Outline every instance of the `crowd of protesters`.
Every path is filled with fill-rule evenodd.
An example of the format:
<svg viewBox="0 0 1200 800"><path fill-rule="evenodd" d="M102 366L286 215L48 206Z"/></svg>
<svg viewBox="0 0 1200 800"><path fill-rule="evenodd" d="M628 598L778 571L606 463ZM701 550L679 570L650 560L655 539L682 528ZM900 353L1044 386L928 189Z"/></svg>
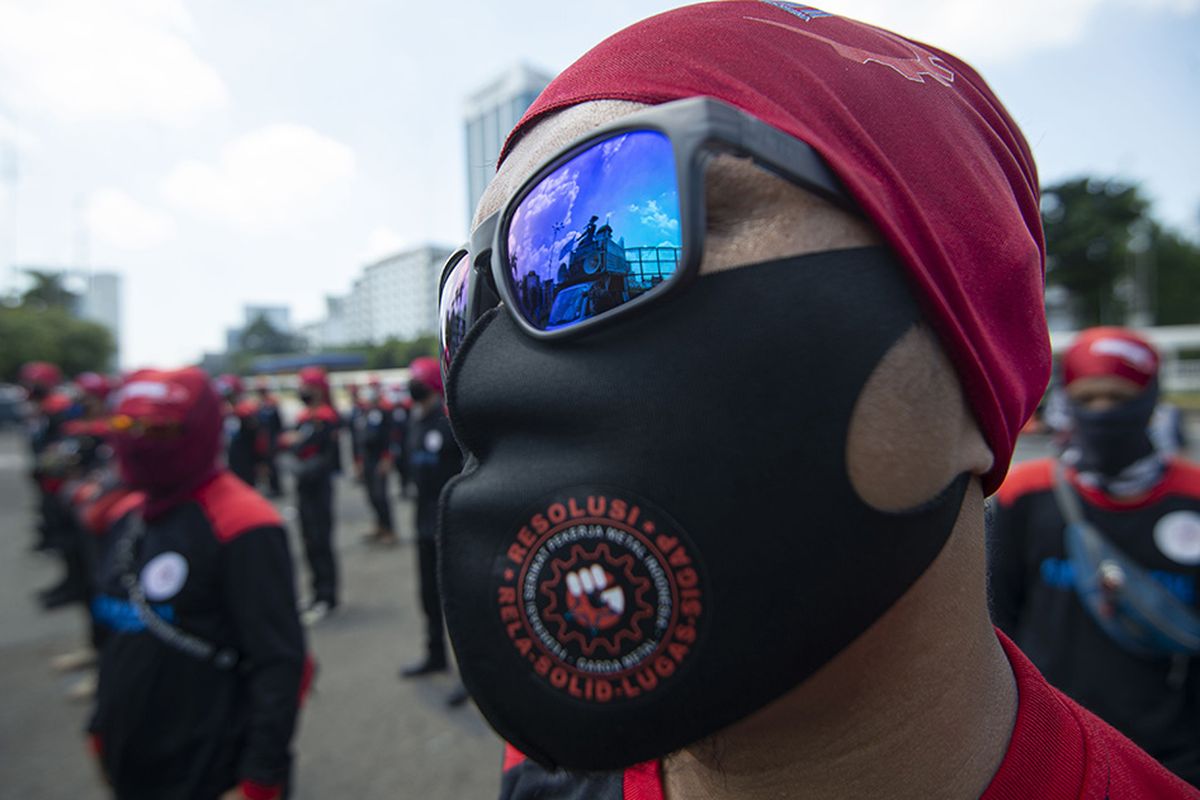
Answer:
<svg viewBox="0 0 1200 800"><path fill-rule="evenodd" d="M211 379L198 369L135 371L118 379L88 372L67 381L57 367L44 361L25 365L19 377L27 397L27 426L37 498L33 548L59 557L63 579L37 594L45 610L81 605L89 617L87 642L53 660L55 670L82 672L68 696L95 704L87 732L104 778L120 798L279 797L287 794L291 778L290 744L300 705L316 666L306 651L303 627L318 624L338 607L338 569L335 552L334 478L343 471L343 445L379 523L365 539L374 547L398 544L393 506L399 497L414 493L420 531L431 546L431 518L441 484L458 471L457 450L447 429L445 452L456 458L448 468L434 451L429 431L442 426L440 375L433 380L426 359L415 362L412 381L385 392L374 378L343 412L335 409L328 375L318 367L302 369L295 381L301 410L287 421L269 381L259 379L251 392L243 378L228 373ZM267 498L295 504L310 582L306 602L299 603L284 519ZM437 602L431 548L422 547L421 592L413 597L435 621ZM432 660L418 675L447 669L440 619L430 634ZM170 714L146 714L151 708L174 708Z"/></svg>

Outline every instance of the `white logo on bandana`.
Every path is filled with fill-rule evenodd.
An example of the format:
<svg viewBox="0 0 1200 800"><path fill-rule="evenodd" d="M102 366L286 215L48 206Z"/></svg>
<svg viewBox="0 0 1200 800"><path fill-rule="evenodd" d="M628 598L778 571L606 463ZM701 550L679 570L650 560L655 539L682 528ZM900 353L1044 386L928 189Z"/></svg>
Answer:
<svg viewBox="0 0 1200 800"><path fill-rule="evenodd" d="M1163 554L1177 563L1191 566L1200 564L1200 514L1190 511L1176 511L1163 516L1156 525L1154 531L1155 543Z"/></svg>
<svg viewBox="0 0 1200 800"><path fill-rule="evenodd" d="M141 583L147 599L154 601L164 601L176 595L184 587L189 571L188 563L180 553L166 552L154 557L144 567L141 574Z"/></svg>

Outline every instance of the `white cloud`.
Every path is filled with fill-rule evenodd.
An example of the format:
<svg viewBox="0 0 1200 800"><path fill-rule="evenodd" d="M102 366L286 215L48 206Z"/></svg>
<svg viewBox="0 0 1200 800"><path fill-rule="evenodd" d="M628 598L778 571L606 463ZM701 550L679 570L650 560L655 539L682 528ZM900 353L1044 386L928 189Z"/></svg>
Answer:
<svg viewBox="0 0 1200 800"><path fill-rule="evenodd" d="M192 22L181 0L6 0L0 3L0 97L20 107L42 109L69 121L96 119L144 120L184 126L206 112L224 107L229 97L224 83L216 71L197 55L188 40Z"/></svg>
<svg viewBox="0 0 1200 800"><path fill-rule="evenodd" d="M278 124L256 130L225 145L215 166L191 159L178 165L165 178L162 189L170 202L201 217L229 224L248 232L272 232L295 227L311 220L332 205L329 192L355 173L355 156L350 147L303 126L288 124Z"/></svg>
<svg viewBox="0 0 1200 800"><path fill-rule="evenodd" d="M91 194L86 207L85 218L90 233L103 242L119 249L137 251L154 249L174 238L176 230L175 221L167 213L144 206L126 193L116 189L104 189Z"/></svg>
<svg viewBox="0 0 1200 800"><path fill-rule="evenodd" d="M375 228L369 235L367 244L361 257L365 263L370 264L396 254L411 245L411 241L392 229L382 226Z"/></svg>
<svg viewBox="0 0 1200 800"><path fill-rule="evenodd" d="M1200 0L1039 0L1011 0L1001 3L990 0L909 0L901 4L890 0L828 0L814 4L825 11L854 18L890 29L909 37L932 43L969 61L1008 61L1046 47L1066 47L1081 40L1093 15L1104 13L1124 14L1160 10L1186 15L1200 8Z"/></svg>
<svg viewBox="0 0 1200 800"><path fill-rule="evenodd" d="M37 150L40 146L40 142L33 134L18 126L8 118L0 115L0 146L6 149L10 146L20 150ZM0 171L5 165L6 154L0 149Z"/></svg>

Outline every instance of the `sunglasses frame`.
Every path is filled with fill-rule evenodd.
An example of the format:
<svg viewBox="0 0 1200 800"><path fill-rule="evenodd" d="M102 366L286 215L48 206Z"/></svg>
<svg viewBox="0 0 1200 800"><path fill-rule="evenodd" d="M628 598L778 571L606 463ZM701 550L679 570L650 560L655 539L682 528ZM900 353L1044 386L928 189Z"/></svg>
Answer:
<svg viewBox="0 0 1200 800"><path fill-rule="evenodd" d="M465 255L473 259L467 279L466 330L470 329L484 311L501 302L526 334L541 341L559 341L597 330L680 292L697 277L702 260L706 229L705 176L707 163L717 153L749 158L753 163L855 215L863 215L832 170L810 145L727 103L710 97L695 97L657 105L595 129L543 164L523 183L498 213L489 216L472 233L470 244L457 250L445 264L439 283L439 307L444 284ZM598 143L623 134L647 131L662 134L672 144L680 202L681 256L675 272L656 287L627 302L582 321L551 330L541 330L529 322L517 306L507 274L507 229L520 203L551 173Z"/></svg>

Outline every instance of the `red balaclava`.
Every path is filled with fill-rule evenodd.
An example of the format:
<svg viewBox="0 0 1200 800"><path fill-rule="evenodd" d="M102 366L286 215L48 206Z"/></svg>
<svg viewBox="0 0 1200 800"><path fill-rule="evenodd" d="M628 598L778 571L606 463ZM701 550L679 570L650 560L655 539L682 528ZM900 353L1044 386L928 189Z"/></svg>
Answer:
<svg viewBox="0 0 1200 800"><path fill-rule="evenodd" d="M924 312L956 368L968 402L996 458L983 483L987 493L996 490L1005 475L1019 431L1041 398L1050 374L1050 348L1043 303L1044 247L1036 170L1027 143L1002 105L972 68L952 55L871 26L794 3L741 0L688 6L644 20L606 39L561 73L537 99L510 136L500 161L532 126L551 113L589 100L610 99L655 104L696 96L709 96L725 101L810 144L824 158L906 268Z"/></svg>
<svg viewBox="0 0 1200 800"><path fill-rule="evenodd" d="M222 420L221 403L207 375L198 368L192 367L173 371L141 370L130 375L118 393L114 409L112 442L122 477L132 488L147 492L151 506L170 506L175 499L182 499L216 472L221 439Z"/></svg>

